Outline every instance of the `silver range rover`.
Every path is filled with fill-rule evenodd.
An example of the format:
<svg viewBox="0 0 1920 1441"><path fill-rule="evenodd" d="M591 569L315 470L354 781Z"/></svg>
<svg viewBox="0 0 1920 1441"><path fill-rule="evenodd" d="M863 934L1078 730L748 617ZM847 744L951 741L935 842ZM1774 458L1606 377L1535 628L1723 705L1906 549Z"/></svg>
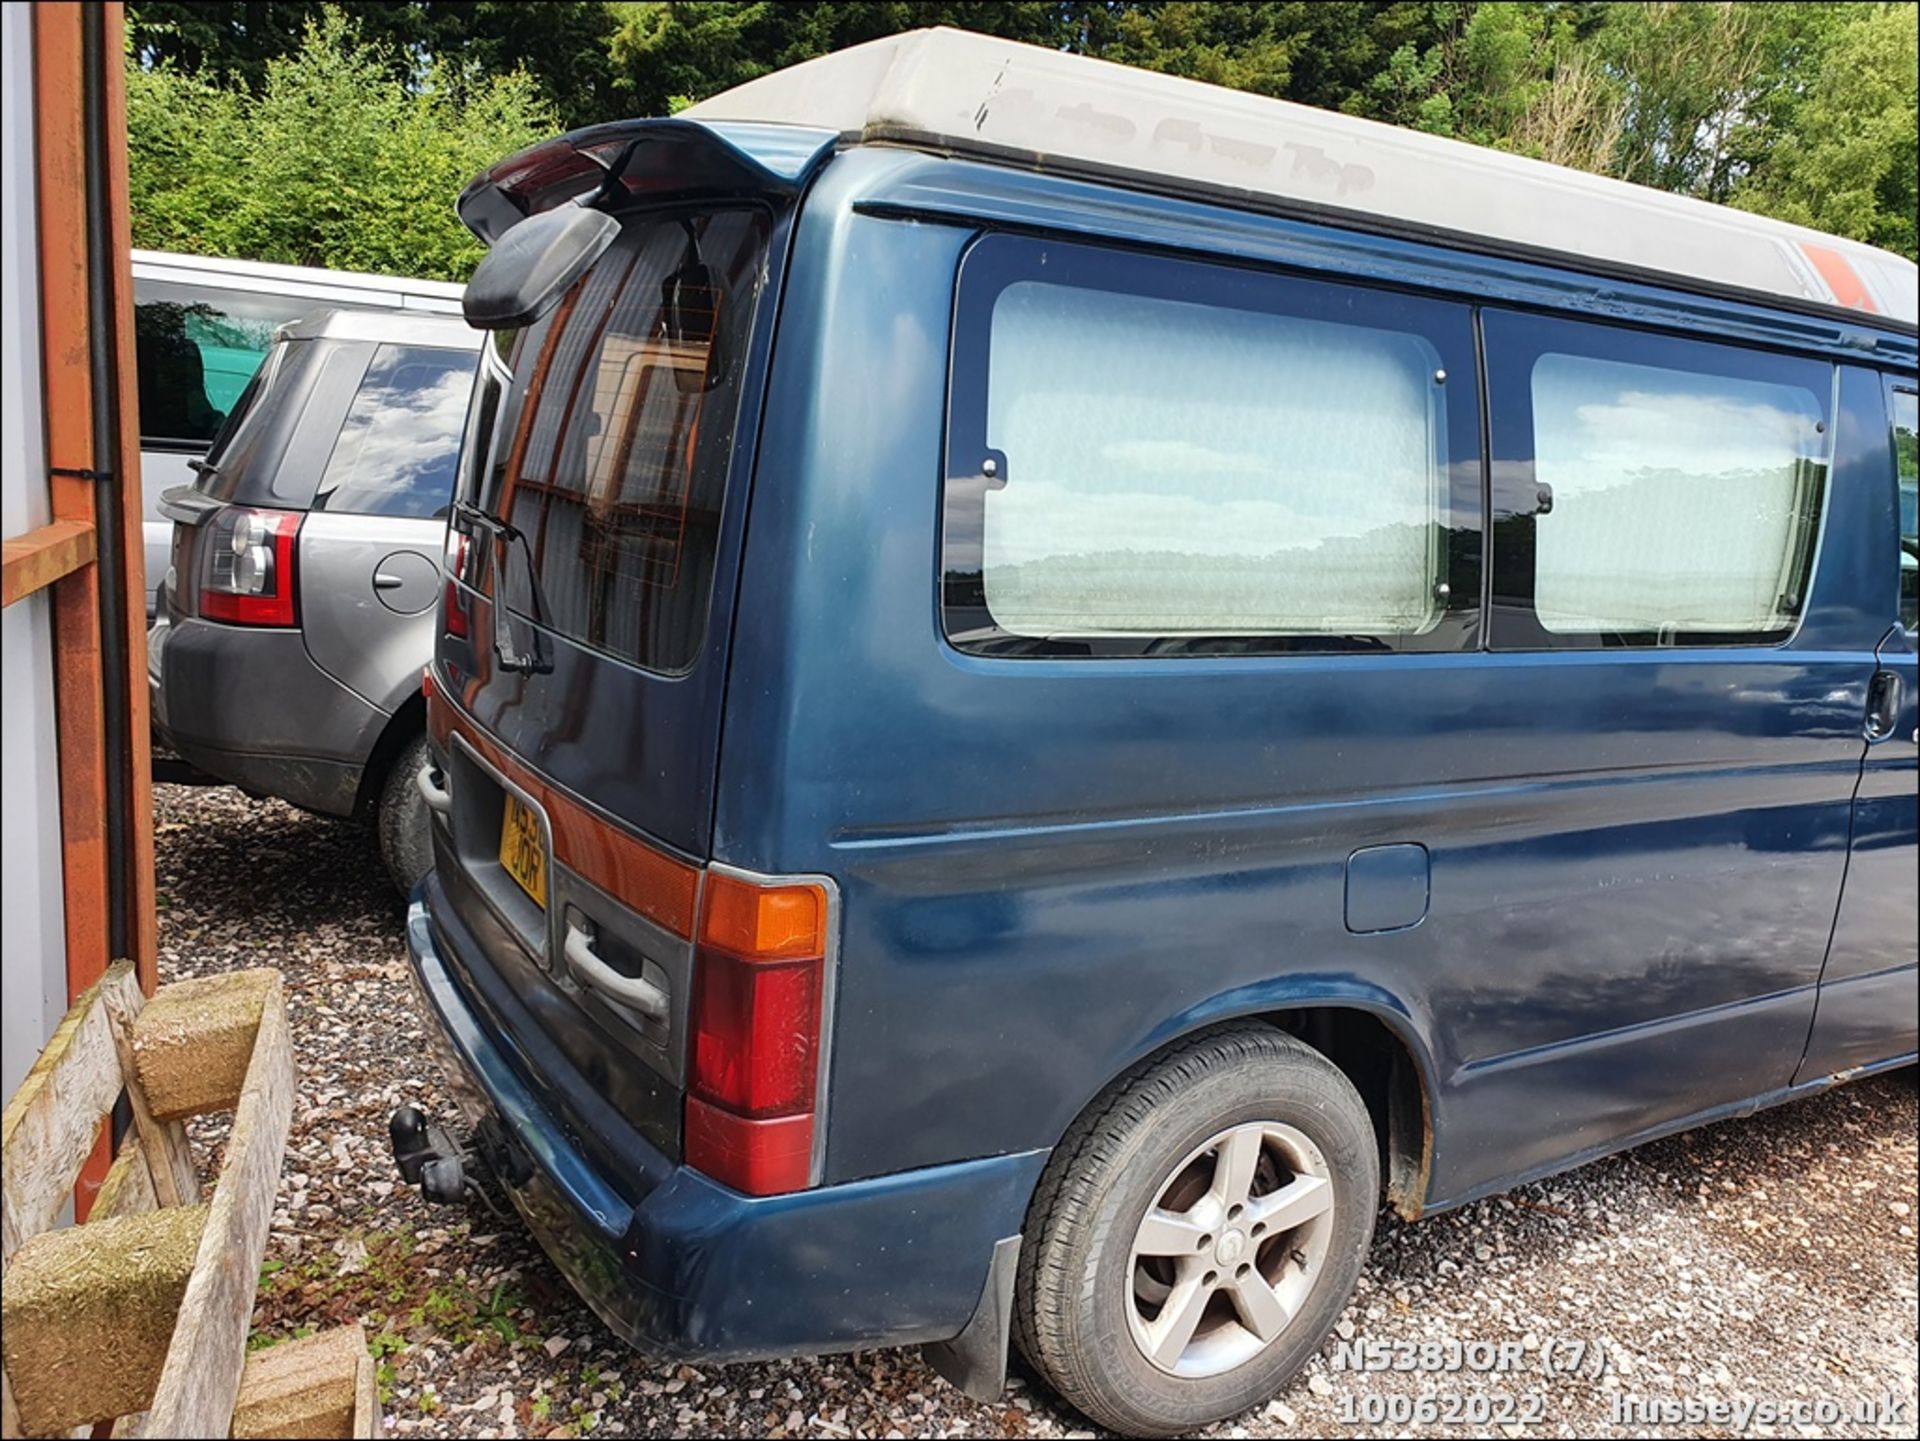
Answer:
<svg viewBox="0 0 1920 1441"><path fill-rule="evenodd" d="M431 652L447 515L482 336L454 318L322 310L281 328L269 353L197 468L196 482L167 492L161 507L174 524L170 559L148 645L155 732L189 767L257 796L276 796L313 812L371 820L387 867L404 891L432 864L427 813L414 779L426 760L421 676Z"/></svg>

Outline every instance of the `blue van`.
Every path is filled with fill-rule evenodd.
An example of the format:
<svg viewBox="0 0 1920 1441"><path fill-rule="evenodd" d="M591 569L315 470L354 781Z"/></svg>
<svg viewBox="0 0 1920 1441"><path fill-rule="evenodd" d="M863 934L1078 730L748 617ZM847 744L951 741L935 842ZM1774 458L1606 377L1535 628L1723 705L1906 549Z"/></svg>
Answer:
<svg viewBox="0 0 1920 1441"><path fill-rule="evenodd" d="M1917 303L1911 262L1816 232L1362 121L956 32L920 32L826 57L666 118L591 127L505 160L464 192L461 213L491 248L464 297L469 320L490 331L451 528L421 789L433 811L437 864L409 912L411 960L474 1138L563 1272L615 1331L658 1355L724 1360L916 1344L972 1395L999 1392L1011 1343L1082 1413L1127 1435L1176 1434L1263 1402L1322 1345L1363 1265L1379 1206L1428 1215L1652 1138L1916 1059L1916 604L1912 507ZM459 1192L463 1160L437 1125L397 1114L395 1151L433 1195Z"/></svg>

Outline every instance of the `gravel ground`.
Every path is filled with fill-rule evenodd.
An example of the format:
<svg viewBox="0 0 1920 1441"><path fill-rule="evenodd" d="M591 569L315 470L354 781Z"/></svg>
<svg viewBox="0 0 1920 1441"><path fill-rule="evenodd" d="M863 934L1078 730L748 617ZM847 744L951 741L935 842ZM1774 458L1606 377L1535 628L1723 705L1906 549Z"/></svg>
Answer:
<svg viewBox="0 0 1920 1441"><path fill-rule="evenodd" d="M1414 1226L1383 1215L1371 1262L1335 1340L1282 1398L1211 1433L1219 1436L1523 1434L1597 1436L1647 1433L1644 1421L1615 1415L1613 1400L1842 1401L1849 1415L1840 1425L1751 1424L1745 1434L1913 1435L1916 1400L1916 1087L1911 1067L1771 1112L1670 1139ZM385 1117L404 1100L447 1114L405 983L401 912L362 830L225 790L156 787L162 980L269 962L286 975L301 1085L256 1320L256 1345L357 1316L373 1336L393 1435L1089 1436L1095 1433L1022 1375L1002 1405L977 1405L939 1382L913 1351L703 1369L655 1364L626 1349L576 1300L512 1216L428 1206L396 1180L386 1151ZM1523 1342L1521 1369L1503 1373L1367 1372L1339 1364L1338 1342ZM1888 1398L1905 1409L1894 1416L1855 1420L1853 1405ZM1405 1409L1426 1395L1457 1410L1430 1423ZM1734 1434L1730 1424L1667 1424L1664 1435ZM1543 1375L1542 1357L1566 1367L1584 1340L1581 1374ZM217 1148L217 1126L196 1139Z"/></svg>

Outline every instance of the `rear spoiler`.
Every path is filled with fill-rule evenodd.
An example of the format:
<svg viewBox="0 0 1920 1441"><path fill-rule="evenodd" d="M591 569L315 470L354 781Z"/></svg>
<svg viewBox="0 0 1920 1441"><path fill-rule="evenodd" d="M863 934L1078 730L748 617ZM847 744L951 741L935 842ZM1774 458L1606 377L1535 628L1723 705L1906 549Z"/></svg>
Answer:
<svg viewBox="0 0 1920 1441"><path fill-rule="evenodd" d="M834 149L837 132L805 126L751 122L713 122L662 118L621 121L586 127L516 153L475 178L461 193L456 208L463 223L489 247L521 220L579 197L592 196L582 202L604 208L641 195L791 195L799 192Z"/></svg>

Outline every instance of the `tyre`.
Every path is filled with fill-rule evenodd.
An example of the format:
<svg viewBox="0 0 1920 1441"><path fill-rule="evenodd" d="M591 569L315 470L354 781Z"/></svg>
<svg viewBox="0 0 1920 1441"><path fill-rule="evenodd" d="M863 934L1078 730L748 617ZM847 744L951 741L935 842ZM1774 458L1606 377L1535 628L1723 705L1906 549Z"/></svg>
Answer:
<svg viewBox="0 0 1920 1441"><path fill-rule="evenodd" d="M428 741L423 733L407 745L395 759L382 784L376 819L379 851L393 881L403 895L408 895L433 866L429 809L416 784L416 775L429 759Z"/></svg>
<svg viewBox="0 0 1920 1441"><path fill-rule="evenodd" d="M1029 1212L1016 1283L1014 1326L1019 1349L1064 1399L1092 1420L1126 1436L1184 1434L1267 1401L1317 1352L1351 1294L1370 1243L1379 1197L1379 1158L1368 1112L1348 1079L1320 1054L1288 1034L1250 1023L1194 1038L1123 1077L1077 1121L1052 1156Z"/></svg>

